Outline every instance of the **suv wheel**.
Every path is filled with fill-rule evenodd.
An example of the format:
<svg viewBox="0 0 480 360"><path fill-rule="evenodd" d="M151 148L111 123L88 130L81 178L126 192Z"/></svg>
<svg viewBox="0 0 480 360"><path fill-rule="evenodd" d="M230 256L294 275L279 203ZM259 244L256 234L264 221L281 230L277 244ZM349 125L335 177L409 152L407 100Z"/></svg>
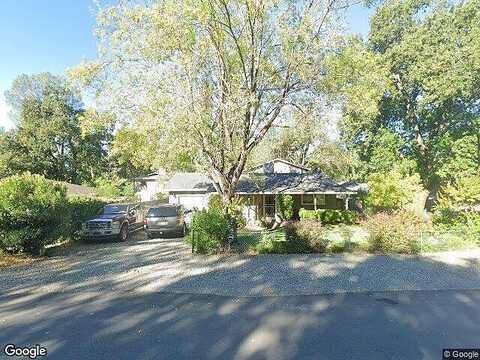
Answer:
<svg viewBox="0 0 480 360"><path fill-rule="evenodd" d="M126 241L128 238L128 225L124 224L126 225L122 225L119 235L119 240L122 242Z"/></svg>

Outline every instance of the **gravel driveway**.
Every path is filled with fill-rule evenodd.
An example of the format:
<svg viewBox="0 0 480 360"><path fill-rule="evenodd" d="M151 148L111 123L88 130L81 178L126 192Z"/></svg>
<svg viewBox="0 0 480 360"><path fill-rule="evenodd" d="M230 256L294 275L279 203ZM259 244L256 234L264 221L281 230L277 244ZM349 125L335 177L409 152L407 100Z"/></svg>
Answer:
<svg viewBox="0 0 480 360"><path fill-rule="evenodd" d="M480 289L480 250L462 252L440 253L420 257L410 256L336 255L325 256L311 255L216 256L193 255L181 239L161 239L147 240L140 236L125 243L92 244L71 249L63 255L35 262L29 265L0 270L0 293L7 294L29 291L49 291L120 290L142 292L160 292L227 295L239 297L281 295L307 295L354 292L417 290Z"/></svg>

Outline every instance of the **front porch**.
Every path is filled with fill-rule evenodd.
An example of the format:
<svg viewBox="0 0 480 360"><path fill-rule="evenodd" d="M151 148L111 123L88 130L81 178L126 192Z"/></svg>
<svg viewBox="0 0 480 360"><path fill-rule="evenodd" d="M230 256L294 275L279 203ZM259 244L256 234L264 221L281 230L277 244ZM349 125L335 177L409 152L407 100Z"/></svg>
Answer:
<svg viewBox="0 0 480 360"><path fill-rule="evenodd" d="M299 210L303 208L308 210L327 209L334 209L343 210L349 208L349 194L329 193L306 193L300 194L296 193L268 194L264 193L262 194L245 194L239 195L243 200L245 207L245 217L248 223L253 223L258 220L270 217L274 218L279 212L279 195L289 195L293 197L294 203L293 208L294 212L293 219L299 219Z"/></svg>

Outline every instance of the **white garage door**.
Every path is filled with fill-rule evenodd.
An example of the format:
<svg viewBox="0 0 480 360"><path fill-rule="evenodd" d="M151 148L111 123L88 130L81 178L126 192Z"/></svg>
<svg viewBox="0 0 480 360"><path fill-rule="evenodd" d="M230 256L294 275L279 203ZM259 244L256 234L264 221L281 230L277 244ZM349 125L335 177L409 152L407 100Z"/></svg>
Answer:
<svg viewBox="0 0 480 360"><path fill-rule="evenodd" d="M205 200L205 195L177 195L177 203L183 205L186 209L191 210L195 208L196 209L202 209L206 207Z"/></svg>

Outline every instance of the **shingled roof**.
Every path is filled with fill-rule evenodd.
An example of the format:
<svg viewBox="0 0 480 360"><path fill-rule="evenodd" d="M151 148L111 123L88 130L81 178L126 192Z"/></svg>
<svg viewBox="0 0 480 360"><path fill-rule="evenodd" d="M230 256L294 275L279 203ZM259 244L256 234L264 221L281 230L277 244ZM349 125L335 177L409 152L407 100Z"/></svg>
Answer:
<svg viewBox="0 0 480 360"><path fill-rule="evenodd" d="M242 177L237 187L237 193L354 193L352 191L334 181L324 174L319 172L302 174L278 174L250 175Z"/></svg>
<svg viewBox="0 0 480 360"><path fill-rule="evenodd" d="M202 173L195 172L191 173L175 173L165 185L164 189L171 192L180 191L202 191L211 192L215 191L212 183L208 176Z"/></svg>
<svg viewBox="0 0 480 360"><path fill-rule="evenodd" d="M265 174L253 174L241 176L236 192L242 194L267 193L354 193L356 192L337 183L324 174L319 172L302 174L277 174L273 173ZM165 190L172 192L190 191L215 192L215 189L210 179L205 174L199 173L177 173L165 184Z"/></svg>

